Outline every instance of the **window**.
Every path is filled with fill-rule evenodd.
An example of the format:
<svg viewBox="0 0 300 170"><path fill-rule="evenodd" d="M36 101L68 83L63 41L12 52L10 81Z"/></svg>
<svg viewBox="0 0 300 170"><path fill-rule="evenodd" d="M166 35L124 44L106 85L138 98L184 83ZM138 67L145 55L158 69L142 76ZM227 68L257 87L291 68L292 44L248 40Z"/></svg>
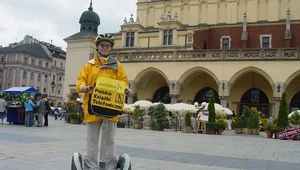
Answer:
<svg viewBox="0 0 300 170"><path fill-rule="evenodd" d="M272 35L260 35L260 40L261 48L265 48L263 49L268 48L272 48L272 44L271 43L272 39Z"/></svg>
<svg viewBox="0 0 300 170"><path fill-rule="evenodd" d="M40 88L40 87L36 87L36 88L39 92Z"/></svg>
<svg viewBox="0 0 300 170"><path fill-rule="evenodd" d="M134 45L135 32L126 32L126 47L133 47Z"/></svg>
<svg viewBox="0 0 300 170"><path fill-rule="evenodd" d="M14 70L10 69L8 71L8 77L12 77L12 71Z"/></svg>
<svg viewBox="0 0 300 170"><path fill-rule="evenodd" d="M27 71L25 70L23 70L23 79L26 79L27 77Z"/></svg>
<svg viewBox="0 0 300 170"><path fill-rule="evenodd" d="M43 91L45 94L47 92L47 88L44 88Z"/></svg>
<svg viewBox="0 0 300 170"><path fill-rule="evenodd" d="M52 88L52 93L54 93L54 88Z"/></svg>
<svg viewBox="0 0 300 170"><path fill-rule="evenodd" d="M163 35L163 45L172 45L173 43L173 30L164 30Z"/></svg>
<svg viewBox="0 0 300 170"><path fill-rule="evenodd" d="M63 68L63 62L61 62L60 65L61 68Z"/></svg>
<svg viewBox="0 0 300 170"><path fill-rule="evenodd" d="M5 57L3 56L1 56L1 62L4 62L5 61Z"/></svg>
<svg viewBox="0 0 300 170"><path fill-rule="evenodd" d="M31 59L31 64L34 65L35 64L35 60L33 59Z"/></svg>
<svg viewBox="0 0 300 170"><path fill-rule="evenodd" d="M38 66L41 67L42 67L42 61L38 61Z"/></svg>
<svg viewBox="0 0 300 170"><path fill-rule="evenodd" d="M22 58L25 59L23 61L24 63L28 63L28 58L26 57Z"/></svg>
<svg viewBox="0 0 300 170"><path fill-rule="evenodd" d="M0 84L0 91L2 91L2 84Z"/></svg>
<svg viewBox="0 0 300 170"><path fill-rule="evenodd" d="M34 73L35 72L31 71L30 80L34 80Z"/></svg>
<svg viewBox="0 0 300 170"><path fill-rule="evenodd" d="M22 87L25 87L25 85L22 85Z"/></svg>
<svg viewBox="0 0 300 170"><path fill-rule="evenodd" d="M54 67L56 67L57 63L57 61L54 61Z"/></svg>
<svg viewBox="0 0 300 170"><path fill-rule="evenodd" d="M48 75L45 75L44 77L44 81L46 84L48 77Z"/></svg>
<svg viewBox="0 0 300 170"><path fill-rule="evenodd" d="M47 61L45 67L48 68L49 67L49 63Z"/></svg>
<svg viewBox="0 0 300 170"><path fill-rule="evenodd" d="M220 40L220 49L225 50L229 50L231 47L231 40L230 36L222 36Z"/></svg>
<svg viewBox="0 0 300 170"><path fill-rule="evenodd" d="M62 77L59 77L59 81L62 81Z"/></svg>
<svg viewBox="0 0 300 170"><path fill-rule="evenodd" d="M60 94L60 90L58 90L57 94L58 92L58 96Z"/></svg>
<svg viewBox="0 0 300 170"><path fill-rule="evenodd" d="M7 88L10 88L11 86L11 84L7 84Z"/></svg>
<svg viewBox="0 0 300 170"><path fill-rule="evenodd" d="M0 69L0 76L4 76L2 75L4 74L3 69Z"/></svg>
<svg viewBox="0 0 300 170"><path fill-rule="evenodd" d="M37 79L38 82L42 81L41 80L41 74L39 72Z"/></svg>
<svg viewBox="0 0 300 170"><path fill-rule="evenodd" d="M53 76L53 82L55 82L55 78L57 77Z"/></svg>

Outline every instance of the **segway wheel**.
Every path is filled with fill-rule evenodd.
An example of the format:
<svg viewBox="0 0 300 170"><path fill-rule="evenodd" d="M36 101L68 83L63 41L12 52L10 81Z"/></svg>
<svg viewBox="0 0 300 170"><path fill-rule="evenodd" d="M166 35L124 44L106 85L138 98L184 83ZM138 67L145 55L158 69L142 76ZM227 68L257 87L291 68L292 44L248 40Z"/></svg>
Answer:
<svg viewBox="0 0 300 170"><path fill-rule="evenodd" d="M118 164L117 168L120 170L132 170L131 167L131 161L129 155L125 153L124 153L120 155L118 159Z"/></svg>
<svg viewBox="0 0 300 170"><path fill-rule="evenodd" d="M82 155L79 153L74 153L72 157L71 168L71 170L83 170L82 161L83 163L82 159Z"/></svg>

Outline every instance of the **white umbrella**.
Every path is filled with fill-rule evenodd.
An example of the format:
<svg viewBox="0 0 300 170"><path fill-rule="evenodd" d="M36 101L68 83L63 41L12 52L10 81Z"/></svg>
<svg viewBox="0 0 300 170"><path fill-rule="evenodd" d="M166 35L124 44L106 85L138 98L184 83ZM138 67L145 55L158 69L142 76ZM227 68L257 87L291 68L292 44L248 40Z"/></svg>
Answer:
<svg viewBox="0 0 300 170"><path fill-rule="evenodd" d="M288 116L288 118L291 118L293 114L297 112L300 113L300 110L295 111L291 112Z"/></svg>
<svg viewBox="0 0 300 170"><path fill-rule="evenodd" d="M216 112L218 110L223 110L224 108L219 104L216 103L214 104ZM210 104L207 104L204 109L207 110L208 110L208 105Z"/></svg>
<svg viewBox="0 0 300 170"><path fill-rule="evenodd" d="M129 110L133 111L132 104L126 104L125 102L123 110Z"/></svg>
<svg viewBox="0 0 300 170"><path fill-rule="evenodd" d="M152 106L153 104L151 102L144 100L140 100L138 101L137 101L132 105L133 107L138 105L142 108L148 108Z"/></svg>
<svg viewBox="0 0 300 170"><path fill-rule="evenodd" d="M184 103L177 103L170 106L170 108L171 111L187 111L195 113L197 111L194 105L192 105Z"/></svg>
<svg viewBox="0 0 300 170"><path fill-rule="evenodd" d="M233 115L233 113L230 109L226 108L223 108L222 113L228 115Z"/></svg>

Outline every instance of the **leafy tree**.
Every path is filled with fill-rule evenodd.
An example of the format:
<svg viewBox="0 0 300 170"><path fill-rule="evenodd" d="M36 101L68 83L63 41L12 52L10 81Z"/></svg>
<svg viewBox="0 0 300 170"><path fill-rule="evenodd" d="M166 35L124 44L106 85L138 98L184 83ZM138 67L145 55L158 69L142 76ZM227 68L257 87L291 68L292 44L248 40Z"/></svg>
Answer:
<svg viewBox="0 0 300 170"><path fill-rule="evenodd" d="M289 127L288 116L288 112L286 98L286 94L287 93L283 92L280 102L279 112L278 114L276 126L280 128L285 129L288 125Z"/></svg>

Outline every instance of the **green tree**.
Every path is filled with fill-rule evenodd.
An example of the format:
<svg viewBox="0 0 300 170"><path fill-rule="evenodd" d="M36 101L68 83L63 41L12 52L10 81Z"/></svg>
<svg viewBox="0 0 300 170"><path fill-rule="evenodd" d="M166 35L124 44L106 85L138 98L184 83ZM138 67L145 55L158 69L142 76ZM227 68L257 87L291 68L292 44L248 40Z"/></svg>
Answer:
<svg viewBox="0 0 300 170"><path fill-rule="evenodd" d="M216 122L216 115L214 103L215 103L215 97L213 92L212 95L211 95L208 107L209 115L209 122Z"/></svg>
<svg viewBox="0 0 300 170"><path fill-rule="evenodd" d="M288 117L288 112L286 98L286 94L287 93L283 92L280 102L279 112L278 114L276 126L281 128L284 129L288 126L289 126Z"/></svg>

